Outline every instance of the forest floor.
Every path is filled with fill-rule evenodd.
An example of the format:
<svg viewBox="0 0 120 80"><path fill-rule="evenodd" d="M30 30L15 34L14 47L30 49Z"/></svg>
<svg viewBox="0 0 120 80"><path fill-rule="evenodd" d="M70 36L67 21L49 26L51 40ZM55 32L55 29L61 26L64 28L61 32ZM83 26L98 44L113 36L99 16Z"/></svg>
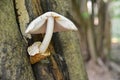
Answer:
<svg viewBox="0 0 120 80"><path fill-rule="evenodd" d="M98 64L97 64L92 61L87 62L86 64L86 68L89 80L120 80L120 52L119 54L120 50L120 44L112 44L112 51L111 52L112 60L105 61L107 62L105 63L101 61L103 60L99 59L98 60Z"/></svg>
<svg viewBox="0 0 120 80"><path fill-rule="evenodd" d="M120 72L115 70L118 70L115 68L119 66L116 66L116 64L112 62L108 63L109 64L111 64L109 65L105 65L104 62L103 64L101 60L99 61L100 65L95 63L91 61L86 64L86 68L89 80L120 80L120 75L119 77L120 73ZM110 66L111 65L112 65L112 67Z"/></svg>

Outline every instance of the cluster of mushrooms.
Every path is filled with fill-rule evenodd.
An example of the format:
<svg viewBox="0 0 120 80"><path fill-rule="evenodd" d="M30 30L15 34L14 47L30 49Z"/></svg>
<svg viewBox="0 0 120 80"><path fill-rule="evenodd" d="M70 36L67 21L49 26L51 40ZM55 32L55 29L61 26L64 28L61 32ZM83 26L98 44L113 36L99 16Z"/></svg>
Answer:
<svg viewBox="0 0 120 80"><path fill-rule="evenodd" d="M73 22L61 15L55 12L47 12L42 15L38 17L29 24L25 32L25 33L30 34L40 34L45 33L45 35L42 42L38 41L40 42L35 42L30 46L28 48L28 50L27 50L30 56L31 65L32 64L33 64L48 56L50 56L50 50L49 52L48 47L50 43L52 36L54 32L59 32L63 31L74 30L76 31L77 29L75 25L74 26Z"/></svg>

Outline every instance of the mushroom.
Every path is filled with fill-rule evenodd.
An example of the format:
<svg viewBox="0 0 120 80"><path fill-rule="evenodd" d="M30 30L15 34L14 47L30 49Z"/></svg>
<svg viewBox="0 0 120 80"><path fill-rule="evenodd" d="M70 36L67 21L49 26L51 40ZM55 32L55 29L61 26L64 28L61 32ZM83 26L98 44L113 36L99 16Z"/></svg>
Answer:
<svg viewBox="0 0 120 80"><path fill-rule="evenodd" d="M50 56L50 50L48 48L45 53L43 53L39 54L39 48L41 44L41 42L39 40L38 42L34 42L31 46L28 47L28 52L31 56L30 55L30 60L31 64L35 64L35 63L40 61L40 60L44 59L49 56Z"/></svg>
<svg viewBox="0 0 120 80"><path fill-rule="evenodd" d="M40 46L39 45L39 49L37 49L37 52L44 54L46 51L48 47L52 37L53 33L54 32L58 32L70 30L77 30L76 26L72 23L73 22L63 16L55 12L47 12L42 15L38 17L29 24L25 32L25 33L30 34L36 34L45 33L44 39L43 40ZM37 55L36 50L34 51L29 53L30 56L34 56L36 53Z"/></svg>

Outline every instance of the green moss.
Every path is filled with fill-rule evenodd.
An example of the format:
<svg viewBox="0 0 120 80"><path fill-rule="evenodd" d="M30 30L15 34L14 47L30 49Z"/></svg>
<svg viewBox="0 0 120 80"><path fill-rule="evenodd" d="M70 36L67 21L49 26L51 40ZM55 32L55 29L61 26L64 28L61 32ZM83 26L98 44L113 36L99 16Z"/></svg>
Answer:
<svg viewBox="0 0 120 80"><path fill-rule="evenodd" d="M33 74L31 68L30 64L29 63L25 48L27 46L23 45L25 44L19 32L18 26L16 22L15 14L14 10L13 1L11 0L1 0L0 3L0 71L1 69L0 74L0 79L5 80L26 80L26 79L30 80L34 80Z"/></svg>

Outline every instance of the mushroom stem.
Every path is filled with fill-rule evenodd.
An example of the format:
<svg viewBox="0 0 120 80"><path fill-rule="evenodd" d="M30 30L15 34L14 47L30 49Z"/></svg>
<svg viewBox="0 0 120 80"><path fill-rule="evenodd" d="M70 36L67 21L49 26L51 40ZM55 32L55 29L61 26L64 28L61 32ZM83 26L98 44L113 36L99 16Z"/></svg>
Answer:
<svg viewBox="0 0 120 80"><path fill-rule="evenodd" d="M47 49L51 40L53 34L54 24L54 17L49 16L47 22L47 27L45 36L41 44L40 49L40 53L44 53Z"/></svg>

